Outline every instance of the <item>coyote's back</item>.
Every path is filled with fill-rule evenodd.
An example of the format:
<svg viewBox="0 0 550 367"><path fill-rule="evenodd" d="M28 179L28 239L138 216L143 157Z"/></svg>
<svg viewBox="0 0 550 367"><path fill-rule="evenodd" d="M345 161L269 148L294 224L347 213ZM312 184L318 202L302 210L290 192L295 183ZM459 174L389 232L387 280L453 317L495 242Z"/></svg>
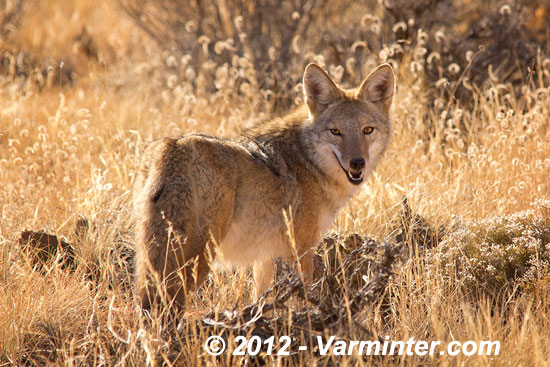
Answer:
<svg viewBox="0 0 550 367"><path fill-rule="evenodd" d="M211 260L215 258L236 265L254 265L254 277L260 292L268 286L273 276L273 258L293 259L296 253L299 257L302 270L308 280L312 272L312 254L337 212L357 190L364 179L375 167L389 140L390 128L388 112L394 92L394 76L390 65L382 65L370 74L358 89L349 91L338 88L323 70L312 64L306 68L304 76L305 106L284 117L261 124L244 132L241 138L233 140L198 134L188 135L175 139L167 138L151 143L144 152L134 191L135 214L137 219L136 286L144 308L162 304L184 306L186 292L199 286L209 272ZM285 212L292 214L295 250L286 235Z"/></svg>

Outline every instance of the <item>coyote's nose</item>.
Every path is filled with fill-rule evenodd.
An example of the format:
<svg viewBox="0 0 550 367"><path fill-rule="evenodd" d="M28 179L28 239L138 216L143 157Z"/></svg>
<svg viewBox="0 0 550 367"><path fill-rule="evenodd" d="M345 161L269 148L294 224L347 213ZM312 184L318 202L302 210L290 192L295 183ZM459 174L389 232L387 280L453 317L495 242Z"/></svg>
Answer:
<svg viewBox="0 0 550 367"><path fill-rule="evenodd" d="M352 158L350 162L350 167L353 169L357 170L361 169L365 167L365 159L363 158Z"/></svg>

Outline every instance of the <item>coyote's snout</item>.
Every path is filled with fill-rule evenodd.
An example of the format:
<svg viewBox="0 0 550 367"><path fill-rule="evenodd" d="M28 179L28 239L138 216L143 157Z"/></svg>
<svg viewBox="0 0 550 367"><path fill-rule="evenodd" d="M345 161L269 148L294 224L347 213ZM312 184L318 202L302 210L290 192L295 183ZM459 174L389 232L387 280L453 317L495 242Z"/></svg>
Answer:
<svg viewBox="0 0 550 367"><path fill-rule="evenodd" d="M209 256L217 256L221 261L244 266L253 265L256 284L260 292L269 286L274 274L273 258L292 260L295 253L287 236L283 211L292 211L295 244L305 278L310 280L312 272L312 251L316 247L338 211L356 191L365 178L375 167L387 145L390 134L389 110L395 89L393 69L385 63L371 73L356 90L340 89L319 66L310 63L305 70L303 81L306 105L285 116L262 123L244 131L241 138L233 140L199 134L185 135L177 139L167 138L150 143L143 155L142 163L135 185L134 196L137 231L136 286L144 308L148 308L162 300L177 307L184 306L186 292L199 286L210 270Z"/></svg>

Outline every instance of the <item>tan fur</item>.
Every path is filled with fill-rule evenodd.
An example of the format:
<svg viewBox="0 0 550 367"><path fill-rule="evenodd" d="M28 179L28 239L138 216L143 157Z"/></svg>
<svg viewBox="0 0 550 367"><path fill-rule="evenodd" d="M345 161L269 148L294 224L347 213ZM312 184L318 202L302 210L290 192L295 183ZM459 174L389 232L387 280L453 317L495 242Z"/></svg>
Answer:
<svg viewBox="0 0 550 367"><path fill-rule="evenodd" d="M390 128L388 112L394 92L394 76L390 65L382 65L370 74L358 89L349 91L338 88L321 68L311 63L304 73L305 106L284 117L260 124L244 132L241 138L232 140L198 134L186 135L176 139L166 138L151 143L144 153L134 192L135 211L137 222L136 286L144 308L149 308L161 298L179 308L185 306L185 293L200 286L210 269L210 260L217 256L221 261L242 266L254 265L254 275L259 292L265 290L273 278L273 258L293 259L293 252L287 235L283 212L292 212L296 249L306 280L312 277L312 250L317 246L338 211L357 190L363 180L375 167L389 140ZM352 159L365 159L364 169L353 168ZM365 134L364 127L374 127L372 134Z"/></svg>

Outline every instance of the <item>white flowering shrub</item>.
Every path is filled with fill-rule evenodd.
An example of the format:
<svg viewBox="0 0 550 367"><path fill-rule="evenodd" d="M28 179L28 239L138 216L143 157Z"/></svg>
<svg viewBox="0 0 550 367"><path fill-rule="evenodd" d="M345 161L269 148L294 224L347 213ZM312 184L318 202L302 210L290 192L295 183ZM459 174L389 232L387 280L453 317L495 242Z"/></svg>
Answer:
<svg viewBox="0 0 550 367"><path fill-rule="evenodd" d="M535 285L550 285L550 200L538 200L532 203L533 208L510 215L488 218L468 223L446 237L428 258L428 273L431 278L438 275L447 280L455 280L470 290L477 290L494 294L519 289L528 291Z"/></svg>

